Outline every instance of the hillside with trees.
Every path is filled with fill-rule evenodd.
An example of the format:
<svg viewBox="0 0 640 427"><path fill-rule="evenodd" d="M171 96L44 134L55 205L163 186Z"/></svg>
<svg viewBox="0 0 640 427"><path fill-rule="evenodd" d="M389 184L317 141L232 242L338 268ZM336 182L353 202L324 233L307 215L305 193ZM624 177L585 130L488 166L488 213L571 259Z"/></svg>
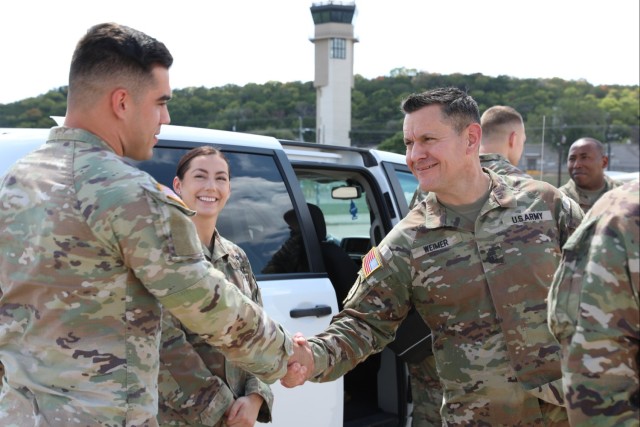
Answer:
<svg viewBox="0 0 640 427"><path fill-rule="evenodd" d="M446 75L427 73L418 73L413 70L395 69L389 75L368 80L357 74L352 95L352 127L351 138L353 146L375 146L393 151L404 152L401 135L403 117L399 107L401 101L407 94L441 86L455 86L468 91L478 102L481 112L493 105L500 104L514 106L524 116L529 141L538 143L541 139L544 119L544 139L553 145L563 141L570 142L582 136L593 136L604 142L639 144L640 99L638 86L594 86L585 81L568 81L560 79L519 79L506 76L491 77L480 74L464 75L460 74ZM312 82L269 82L265 84L229 85L211 88L199 87L175 89L169 106L172 124L229 130L271 135L281 139L315 141L315 103L316 93ZM67 88L62 87L39 96L8 104L0 104L0 127L50 127L55 125L49 116L64 116Z"/></svg>

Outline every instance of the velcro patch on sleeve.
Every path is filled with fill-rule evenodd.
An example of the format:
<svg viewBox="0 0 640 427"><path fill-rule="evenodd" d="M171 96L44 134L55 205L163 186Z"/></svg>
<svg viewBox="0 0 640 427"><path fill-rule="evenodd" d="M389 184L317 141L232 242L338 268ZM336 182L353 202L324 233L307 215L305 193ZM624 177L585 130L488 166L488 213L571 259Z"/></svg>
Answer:
<svg viewBox="0 0 640 427"><path fill-rule="evenodd" d="M379 251L377 247L373 247L363 258L362 263L362 268L365 278L367 278L374 272L379 269L382 265L382 259Z"/></svg>
<svg viewBox="0 0 640 427"><path fill-rule="evenodd" d="M156 183L156 185L157 189L161 192L169 199L175 202L176 202L182 206L186 209L190 209L179 196L175 194L175 192L168 187L159 183Z"/></svg>

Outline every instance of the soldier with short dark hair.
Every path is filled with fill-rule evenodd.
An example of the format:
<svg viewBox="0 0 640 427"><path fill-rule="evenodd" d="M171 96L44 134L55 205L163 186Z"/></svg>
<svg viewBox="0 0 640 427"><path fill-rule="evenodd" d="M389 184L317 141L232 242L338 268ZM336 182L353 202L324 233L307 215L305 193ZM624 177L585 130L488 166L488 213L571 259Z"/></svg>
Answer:
<svg viewBox="0 0 640 427"><path fill-rule="evenodd" d="M0 183L0 359L6 370L0 397L0 425L157 426L157 385L161 310L168 310L186 327L223 352L228 359L265 380L274 381L286 372L287 364L303 356L286 332L204 258L195 228L189 217L194 214L173 192L159 185L151 176L127 163L123 157L139 160L150 159L162 125L170 122L167 103L170 99L169 68L174 60L164 44L138 30L107 22L90 28L74 50L70 71L68 102L64 126L52 128L47 143L12 165Z"/></svg>
<svg viewBox="0 0 640 427"><path fill-rule="evenodd" d="M444 392L441 414L445 425L529 425L568 426L561 390L560 346L548 330L546 296L561 255L561 247L583 218L578 205L547 183L534 180L512 180L480 167L478 152L482 134L477 104L467 93L455 88L441 88L409 96L401 105L405 116L403 130L407 153L407 164L427 195L384 239L363 258L363 266L341 312L336 315L328 329L306 341L314 353L315 367L311 376L312 381L331 381L343 375L371 354L381 351L393 339L396 330L413 306L431 329L437 370ZM280 381L286 386L297 386L298 379L286 377Z"/></svg>
<svg viewBox="0 0 640 427"><path fill-rule="evenodd" d="M571 179L565 184L558 189L578 203L585 213L587 212L600 197L608 191L622 184L606 176L604 171L608 165L609 159L605 152L603 144L595 138L585 137L577 140L570 146L567 162L568 171Z"/></svg>
<svg viewBox="0 0 640 427"><path fill-rule="evenodd" d="M519 112L510 106L496 105L487 109L480 118L482 137L479 150L480 163L481 167L489 169L498 174L527 179L531 179L531 176L520 170L517 166L523 153L526 136L524 122ZM418 363L409 362L407 365L409 370L413 402L412 426L417 427L441 424L439 412L442 400L442 388L438 379L434 356L430 355ZM424 193L422 197L414 195L414 200L410 208L426 197Z"/></svg>

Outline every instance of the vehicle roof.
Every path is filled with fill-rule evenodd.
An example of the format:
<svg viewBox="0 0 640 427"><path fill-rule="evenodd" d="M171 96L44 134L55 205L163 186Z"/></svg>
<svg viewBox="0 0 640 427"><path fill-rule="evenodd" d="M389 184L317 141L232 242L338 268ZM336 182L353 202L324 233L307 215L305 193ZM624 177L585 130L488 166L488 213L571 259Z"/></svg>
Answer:
<svg viewBox="0 0 640 427"><path fill-rule="evenodd" d="M385 161L394 163L405 164L406 160L405 156L397 153L375 149L360 147L342 146L312 143L308 142L292 141L280 140L288 157L292 160L329 163L348 164L371 163L367 159L373 157L377 163Z"/></svg>
<svg viewBox="0 0 640 427"><path fill-rule="evenodd" d="M396 163L400 163L405 164L406 162L406 156L402 154L387 151L372 149L369 151L380 161L384 161Z"/></svg>
<svg viewBox="0 0 640 427"><path fill-rule="evenodd" d="M640 172L631 172L617 171L605 170L605 174L614 180L618 181L622 181L624 182L629 181L640 178Z"/></svg>
<svg viewBox="0 0 640 427"><path fill-rule="evenodd" d="M282 150L282 146L276 138L267 136L243 133L212 129L199 128L173 125L163 125L159 137L160 140L169 141L186 141L198 143L225 144L230 144L244 146L257 147Z"/></svg>
<svg viewBox="0 0 640 427"><path fill-rule="evenodd" d="M254 147L277 150L283 150L277 138L266 136L209 129L169 125L163 125L159 137L160 142L180 141L198 144L231 145L237 146ZM35 149L44 144L48 137L51 128L0 128L0 144L3 154L0 158L0 176L4 174L13 163Z"/></svg>
<svg viewBox="0 0 640 427"><path fill-rule="evenodd" d="M228 144L276 149L282 149L282 147L277 139L273 137L267 136L243 133L220 130L170 125L163 125L159 135L159 139L167 141L186 141L198 143ZM47 139L50 129L48 128L0 128L0 140L4 146L14 140L41 142Z"/></svg>

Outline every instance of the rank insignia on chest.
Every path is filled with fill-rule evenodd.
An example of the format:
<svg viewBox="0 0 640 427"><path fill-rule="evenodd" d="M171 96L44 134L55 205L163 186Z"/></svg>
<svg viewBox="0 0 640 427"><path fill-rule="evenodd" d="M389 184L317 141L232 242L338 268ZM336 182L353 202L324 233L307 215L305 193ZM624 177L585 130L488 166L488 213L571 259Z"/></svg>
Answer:
<svg viewBox="0 0 640 427"><path fill-rule="evenodd" d="M377 247L373 247L363 258L362 263L362 267L364 274L365 278L371 275L371 274L382 266L381 258Z"/></svg>

